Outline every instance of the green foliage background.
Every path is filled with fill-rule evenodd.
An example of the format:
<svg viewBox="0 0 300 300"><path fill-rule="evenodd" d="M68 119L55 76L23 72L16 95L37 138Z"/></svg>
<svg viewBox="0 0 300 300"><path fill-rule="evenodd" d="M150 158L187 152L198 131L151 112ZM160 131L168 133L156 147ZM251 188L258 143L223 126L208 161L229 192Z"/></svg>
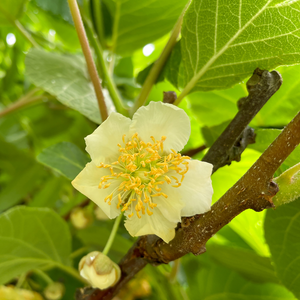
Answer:
<svg viewBox="0 0 300 300"><path fill-rule="evenodd" d="M114 221L94 219L85 229L74 228L69 217L72 210L87 200L71 186L70 182L90 159L85 152L84 137L91 133L101 122L96 99L66 1L36 0L5 0L0 2L0 249L0 284L13 284L42 293L47 283L33 270L41 269L54 280L63 282L66 287L65 300L72 299L76 288L83 286L76 271L79 258L90 251L103 250ZM219 0L207 1L193 0L183 20L181 36L156 84L151 91L148 101L162 101L163 91L183 91L187 95L180 104L190 118L193 132L184 151L204 145L210 146L237 112L236 101L247 94L245 83L256 67L270 69L276 68L283 76L283 85L258 114L251 123L257 134L256 143L246 149L239 163L235 162L217 171L212 177L214 190L213 201L217 201L250 167L300 109L300 66L300 1L266 0ZM300 299L300 236L300 198L296 201L269 212L246 211L234 219L209 241L206 254L196 257L189 255L183 257L176 278L168 280L173 264L154 268L149 266L139 275L151 285L151 293L143 299L258 300L262 299L279 300ZM152 65L159 56L177 19L188 1L132 0L82 0L81 13L98 34L103 51L103 56L119 93L127 107L132 106ZM121 225L109 256L117 262L127 252L134 240ZM277 175L299 162L299 146L277 171ZM115 109L107 88L107 82L103 80L105 98L110 112ZM149 43L153 44L155 50L148 56L143 55L143 47ZM89 204L85 210L93 213L95 205ZM35 41L36 47L32 47L25 34ZM7 44L14 35L16 42L11 45ZM17 105L17 109L7 112L7 108ZM131 288L126 293L134 299ZM203 152L193 158L201 159Z"/></svg>

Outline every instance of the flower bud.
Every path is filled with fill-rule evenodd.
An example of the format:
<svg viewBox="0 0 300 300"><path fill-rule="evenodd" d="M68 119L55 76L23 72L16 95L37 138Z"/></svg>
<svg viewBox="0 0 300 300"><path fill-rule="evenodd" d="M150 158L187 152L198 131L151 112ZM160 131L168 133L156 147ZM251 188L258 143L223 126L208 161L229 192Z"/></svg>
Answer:
<svg viewBox="0 0 300 300"><path fill-rule="evenodd" d="M82 258L79 264L79 269L80 275L90 283L92 287L102 289L102 290L115 285L119 280L121 276L121 271L118 265L112 261L111 261L109 257L97 251L93 251L87 255Z"/></svg>
<svg viewBox="0 0 300 300"><path fill-rule="evenodd" d="M77 229L83 229L85 228L92 223L93 219L92 213L88 210L80 207L77 207L73 209L70 216L70 220L73 226Z"/></svg>
<svg viewBox="0 0 300 300"><path fill-rule="evenodd" d="M59 282L53 282L46 287L44 291L44 296L45 294L46 299L51 300L58 300L62 298L64 294L65 290L65 288L63 284Z"/></svg>
<svg viewBox="0 0 300 300"><path fill-rule="evenodd" d="M42 296L39 294L35 292L23 289L19 289L11 286L0 286L0 299L19 300L19 299L26 300L43 300Z"/></svg>

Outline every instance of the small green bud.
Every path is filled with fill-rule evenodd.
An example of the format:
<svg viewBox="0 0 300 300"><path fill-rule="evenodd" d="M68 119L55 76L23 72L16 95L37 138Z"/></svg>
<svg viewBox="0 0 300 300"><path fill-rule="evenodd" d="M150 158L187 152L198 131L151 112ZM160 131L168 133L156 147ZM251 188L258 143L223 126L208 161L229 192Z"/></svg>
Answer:
<svg viewBox="0 0 300 300"><path fill-rule="evenodd" d="M46 287L44 291L44 294L47 300L58 300L62 298L65 292L65 288L63 284L59 282L53 282Z"/></svg>
<svg viewBox="0 0 300 300"><path fill-rule="evenodd" d="M121 271L118 265L112 261L111 261L109 257L97 251L93 251L87 255L82 258L79 264L79 269L80 275L90 283L94 288L98 288L102 290L115 285L119 280L121 276Z"/></svg>

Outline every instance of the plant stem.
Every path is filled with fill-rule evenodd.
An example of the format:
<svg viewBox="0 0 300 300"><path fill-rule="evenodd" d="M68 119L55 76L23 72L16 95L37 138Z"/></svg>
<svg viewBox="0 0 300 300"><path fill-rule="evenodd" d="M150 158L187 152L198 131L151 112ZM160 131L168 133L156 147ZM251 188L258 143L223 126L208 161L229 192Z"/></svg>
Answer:
<svg viewBox="0 0 300 300"><path fill-rule="evenodd" d="M77 33L87 65L88 71L95 90L96 95L101 116L102 122L106 120L108 116L107 108L102 91L101 85L96 68L89 45L86 34L84 28L80 13L76 0L68 0L69 5L71 13L75 26Z"/></svg>
<svg viewBox="0 0 300 300"><path fill-rule="evenodd" d="M75 268L64 265L60 263L57 263L55 266L64 271L75 278L79 281L80 281L85 284L87 284L86 280L80 276L79 272L75 269Z"/></svg>
<svg viewBox="0 0 300 300"><path fill-rule="evenodd" d="M175 264L172 267L171 271L169 275L169 279L170 283L174 283L176 280L177 275L179 268L180 262L180 258L178 259L173 262Z"/></svg>
<svg viewBox="0 0 300 300"><path fill-rule="evenodd" d="M160 74L168 59L177 41L177 38L181 30L181 27L184 14L189 5L191 1L189 1L177 21L174 27L170 37L167 43L160 56L156 61L150 71L144 83L140 93L134 105L132 111L132 115L140 106L144 105L150 93L152 88Z"/></svg>
<svg viewBox="0 0 300 300"><path fill-rule="evenodd" d="M71 258L75 258L79 256L88 251L89 247L82 247L76 250L77 251L72 252L70 256Z"/></svg>
<svg viewBox="0 0 300 300"><path fill-rule="evenodd" d="M19 21L11 17L11 15L5 10L1 7L0 6L0 11L11 24L17 29L30 44L34 47L38 48L39 46L36 42L32 37L30 34L23 26Z"/></svg>
<svg viewBox="0 0 300 300"><path fill-rule="evenodd" d="M101 1L99 0L93 0L92 2L93 10L95 14L95 18L97 35L100 43L104 48L106 44L105 41L104 31L103 29L102 14Z"/></svg>
<svg viewBox="0 0 300 300"><path fill-rule="evenodd" d="M53 282L53 280L43 271L39 269L35 269L33 272L37 274L39 276L48 284L52 284Z"/></svg>
<svg viewBox="0 0 300 300"><path fill-rule="evenodd" d="M107 255L112 245L118 229L120 222L122 218L123 214L120 214L116 220L115 221L111 232L108 240L103 251L101 252L106 255Z"/></svg>
<svg viewBox="0 0 300 300"><path fill-rule="evenodd" d="M17 288L21 288L25 281L27 276L27 273L25 272L26 273L22 273L19 278L16 285Z"/></svg>
<svg viewBox="0 0 300 300"><path fill-rule="evenodd" d="M116 87L108 71L105 61L103 57L103 52L99 41L91 23L87 18L83 18L86 25L87 33L89 34L93 48L94 48L96 56L97 56L98 66L100 70L100 71L103 75L103 80L104 80L112 100L118 112L126 116L128 116L128 112L125 108L119 95Z"/></svg>
<svg viewBox="0 0 300 300"><path fill-rule="evenodd" d="M32 96L40 89L34 89L7 107L0 111L0 118L10 113L15 111L28 105L36 102L43 99L44 95L40 95Z"/></svg>

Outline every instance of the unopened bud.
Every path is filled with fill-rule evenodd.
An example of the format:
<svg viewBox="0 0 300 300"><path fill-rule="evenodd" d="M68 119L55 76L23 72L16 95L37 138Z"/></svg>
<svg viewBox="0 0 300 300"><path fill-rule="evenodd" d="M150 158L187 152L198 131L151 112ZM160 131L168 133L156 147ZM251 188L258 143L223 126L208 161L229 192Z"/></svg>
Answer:
<svg viewBox="0 0 300 300"><path fill-rule="evenodd" d="M92 223L93 219L92 213L88 210L80 207L77 207L73 209L70 215L70 219L73 226L78 229L83 229L85 228Z"/></svg>
<svg viewBox="0 0 300 300"><path fill-rule="evenodd" d="M97 251L95 251L90 253L82 258L79 264L79 269L80 275L90 283L92 287L102 289L102 290L115 285L119 280L121 276L121 271L118 265L112 261L111 261L109 257Z"/></svg>
<svg viewBox="0 0 300 300"><path fill-rule="evenodd" d="M46 299L51 300L58 300L62 298L64 294L65 290L65 288L63 284L59 282L53 282L46 287L44 291L44 296L45 294Z"/></svg>

